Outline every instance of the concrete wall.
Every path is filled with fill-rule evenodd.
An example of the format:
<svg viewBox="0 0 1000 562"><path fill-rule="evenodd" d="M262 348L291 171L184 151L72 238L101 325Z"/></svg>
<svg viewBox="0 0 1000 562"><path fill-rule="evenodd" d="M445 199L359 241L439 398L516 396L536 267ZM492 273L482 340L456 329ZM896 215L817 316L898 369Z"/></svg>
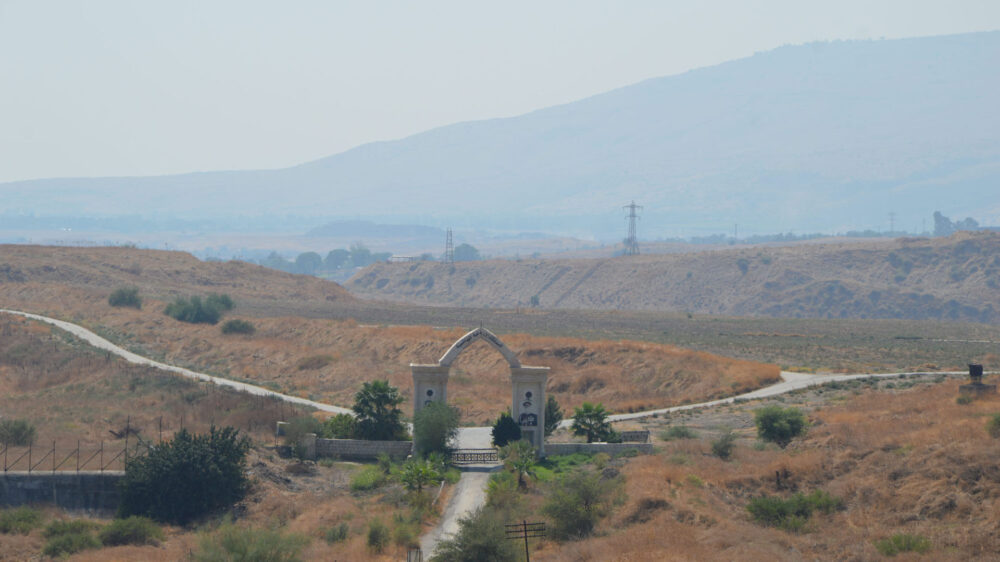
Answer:
<svg viewBox="0 0 1000 562"><path fill-rule="evenodd" d="M643 454L651 454L653 450L652 444L648 443L545 443L545 455L562 455L580 452L589 454L604 453L613 456L630 449L636 450Z"/></svg>
<svg viewBox="0 0 1000 562"><path fill-rule="evenodd" d="M411 454L413 445L412 441L377 441L342 439L315 439L315 451L316 457L334 457L347 460L375 460L379 454L384 453L396 459L405 458Z"/></svg>
<svg viewBox="0 0 1000 562"><path fill-rule="evenodd" d="M54 505L64 509L109 514L117 510L120 499L120 493L118 485L124 474L120 471L106 471L102 472L30 472L14 472L0 473L0 506L16 506L28 504L41 504Z"/></svg>

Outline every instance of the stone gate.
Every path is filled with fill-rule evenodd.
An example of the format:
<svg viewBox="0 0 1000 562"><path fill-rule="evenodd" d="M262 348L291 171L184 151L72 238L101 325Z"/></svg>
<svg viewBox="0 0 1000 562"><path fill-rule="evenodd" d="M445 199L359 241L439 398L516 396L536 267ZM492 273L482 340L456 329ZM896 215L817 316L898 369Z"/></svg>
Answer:
<svg viewBox="0 0 1000 562"><path fill-rule="evenodd" d="M522 365L515 354L495 334L484 328L480 327L465 334L452 345L436 364L410 364L413 379L414 395L414 414L429 403L437 401L447 403L447 386L451 364L469 345L478 340L483 340L499 351L509 365L511 375L512 391L511 413L522 429L522 437L532 443L538 451L539 455L544 455L544 436L546 389L549 367Z"/></svg>

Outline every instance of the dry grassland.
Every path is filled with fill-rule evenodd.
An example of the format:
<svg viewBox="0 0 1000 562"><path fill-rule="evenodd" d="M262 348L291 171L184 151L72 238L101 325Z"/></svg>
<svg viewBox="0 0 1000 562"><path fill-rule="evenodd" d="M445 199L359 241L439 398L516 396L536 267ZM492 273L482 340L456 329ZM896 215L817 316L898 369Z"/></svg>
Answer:
<svg viewBox="0 0 1000 562"><path fill-rule="evenodd" d="M995 559L1000 551L1000 452L985 428L987 417L1000 411L1000 399L995 396L966 405L956 404L958 380L900 390L909 383L881 383L879 390L827 391L823 397L789 397L786 405L798 401L812 409L810 434L781 451L772 445L760 450L750 446L754 430L747 427L751 411L761 404L745 404L731 409L676 417L671 422L695 427L701 438L660 443L659 454L633 459L623 468L629 500L602 528L603 536L565 545L544 544L533 560L870 560L882 558L873 543L901 532L926 537L932 545L929 555L900 555L895 559L978 560ZM804 533L797 534L752 523L745 508L750 498L764 494L786 496L798 490L807 494L820 488L844 500L845 509L830 515L814 514ZM735 427L742 436L732 461L722 461L711 454L710 442L725 426ZM652 429L667 427L661 420L651 424Z"/></svg>

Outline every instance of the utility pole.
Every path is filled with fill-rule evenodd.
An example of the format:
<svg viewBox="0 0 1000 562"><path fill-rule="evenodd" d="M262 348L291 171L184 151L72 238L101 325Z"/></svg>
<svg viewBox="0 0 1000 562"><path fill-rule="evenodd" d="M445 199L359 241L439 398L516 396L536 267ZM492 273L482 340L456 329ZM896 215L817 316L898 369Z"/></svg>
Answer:
<svg viewBox="0 0 1000 562"><path fill-rule="evenodd" d="M637 240L636 225L638 219L637 210L644 208L635 204L634 199L630 204L622 207L630 212L627 216L628 224L628 235L625 241L625 255L639 255L639 249Z"/></svg>
<svg viewBox="0 0 1000 562"><path fill-rule="evenodd" d="M894 232L894 221L896 213L894 212L889 212L890 228L889 230L890 234Z"/></svg>
<svg viewBox="0 0 1000 562"><path fill-rule="evenodd" d="M453 237L451 228L448 228L446 232L446 241L444 257L444 262L450 264L454 262L454 252Z"/></svg>

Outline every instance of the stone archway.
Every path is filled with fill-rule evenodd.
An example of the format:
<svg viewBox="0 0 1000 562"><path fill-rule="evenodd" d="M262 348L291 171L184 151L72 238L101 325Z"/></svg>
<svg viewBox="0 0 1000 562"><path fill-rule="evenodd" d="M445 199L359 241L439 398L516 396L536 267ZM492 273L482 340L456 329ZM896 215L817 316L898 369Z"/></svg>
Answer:
<svg viewBox="0 0 1000 562"><path fill-rule="evenodd" d="M529 440L536 448L540 455L544 455L544 436L546 389L549 367L521 365L515 353L502 342L495 334L484 328L480 327L465 334L450 347L436 364L410 364L413 380L415 413L431 402L447 402L447 385L451 364L468 346L478 340L483 340L500 352L509 365L511 375L512 391L511 414L521 427L523 438Z"/></svg>

